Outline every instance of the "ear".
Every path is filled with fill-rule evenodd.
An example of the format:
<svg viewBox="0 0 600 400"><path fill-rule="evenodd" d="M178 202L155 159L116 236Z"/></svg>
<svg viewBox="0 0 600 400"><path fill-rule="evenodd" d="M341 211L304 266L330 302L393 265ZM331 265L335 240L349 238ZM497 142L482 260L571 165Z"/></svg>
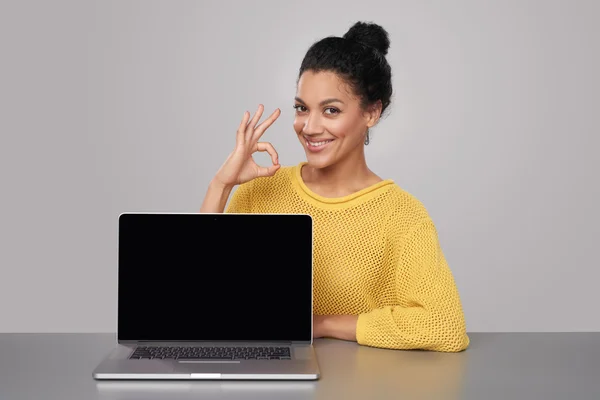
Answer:
<svg viewBox="0 0 600 400"><path fill-rule="evenodd" d="M366 112L365 111L366 124L368 128L370 128L374 126L378 121L381 115L382 105L382 104L381 100L378 100L378 101L369 106Z"/></svg>

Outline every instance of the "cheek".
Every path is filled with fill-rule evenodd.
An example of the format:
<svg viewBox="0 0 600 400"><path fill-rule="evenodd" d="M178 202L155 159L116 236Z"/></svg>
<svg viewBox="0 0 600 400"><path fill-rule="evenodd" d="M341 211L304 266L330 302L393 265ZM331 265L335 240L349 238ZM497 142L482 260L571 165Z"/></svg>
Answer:
<svg viewBox="0 0 600 400"><path fill-rule="evenodd" d="M360 122L352 118L339 118L337 119L330 119L321 121L323 129L328 132L341 139L342 138L357 136L361 132L357 132L357 123ZM293 127L298 136L303 130L306 122L304 118L300 117L296 117L293 123Z"/></svg>
<svg viewBox="0 0 600 400"><path fill-rule="evenodd" d="M352 137L355 133L356 125L352 119L346 118L341 118L330 121L329 125L329 131L337 137L340 138Z"/></svg>
<svg viewBox="0 0 600 400"><path fill-rule="evenodd" d="M296 117L294 120L293 125L293 127L296 133L299 134L300 134L303 129L304 125L304 122L300 119Z"/></svg>

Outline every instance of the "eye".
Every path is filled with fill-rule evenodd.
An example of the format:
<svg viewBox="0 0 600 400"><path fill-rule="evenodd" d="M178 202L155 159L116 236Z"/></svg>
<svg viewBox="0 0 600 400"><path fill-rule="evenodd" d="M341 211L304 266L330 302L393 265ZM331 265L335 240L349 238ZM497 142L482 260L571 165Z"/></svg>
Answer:
<svg viewBox="0 0 600 400"><path fill-rule="evenodd" d="M299 110L301 109L305 109L305 107L301 105L294 105L293 108L298 112L304 112L304 110Z"/></svg>
<svg viewBox="0 0 600 400"><path fill-rule="evenodd" d="M331 115L335 115L340 113L341 112L337 109L333 107L329 107L325 109L325 111L330 110L330 111L328 114L326 111L326 114ZM306 107L302 105L297 104L292 107L298 112L306 112Z"/></svg>

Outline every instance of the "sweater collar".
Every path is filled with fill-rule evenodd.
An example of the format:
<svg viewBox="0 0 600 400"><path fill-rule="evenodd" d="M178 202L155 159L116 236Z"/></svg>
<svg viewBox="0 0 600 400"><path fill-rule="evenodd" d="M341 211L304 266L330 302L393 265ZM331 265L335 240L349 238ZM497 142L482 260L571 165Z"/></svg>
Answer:
<svg viewBox="0 0 600 400"><path fill-rule="evenodd" d="M340 204L349 203L360 198L364 198L365 201L378 194L378 189L394 183L394 181L390 179L386 179L348 195L341 197L333 197L335 198L324 197L310 190L304 182L301 175L302 167L308 163L304 161L294 167L292 173L293 177L292 178L295 184L299 189L301 193L305 195L314 201L326 204Z"/></svg>

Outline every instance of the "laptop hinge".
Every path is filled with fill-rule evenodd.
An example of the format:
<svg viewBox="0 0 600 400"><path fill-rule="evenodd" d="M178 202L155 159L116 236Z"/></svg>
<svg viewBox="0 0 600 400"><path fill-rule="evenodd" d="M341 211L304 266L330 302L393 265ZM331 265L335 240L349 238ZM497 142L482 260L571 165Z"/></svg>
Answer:
<svg viewBox="0 0 600 400"><path fill-rule="evenodd" d="M262 345L266 344L281 345L286 345L310 343L310 341L305 342L291 341L227 341L204 341L200 340L178 341L152 340L118 340L118 344L131 344L146 343L167 344L171 344L175 345L179 343L192 344L190 343L199 344L205 343L229 345L244 344L251 344Z"/></svg>

